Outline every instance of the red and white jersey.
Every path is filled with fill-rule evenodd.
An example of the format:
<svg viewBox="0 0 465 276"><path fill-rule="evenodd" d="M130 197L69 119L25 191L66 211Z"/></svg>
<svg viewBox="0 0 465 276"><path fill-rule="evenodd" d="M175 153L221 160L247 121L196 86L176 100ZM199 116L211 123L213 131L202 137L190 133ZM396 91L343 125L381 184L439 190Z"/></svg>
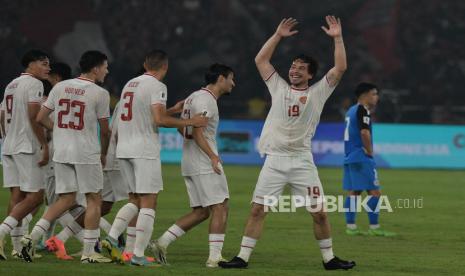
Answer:
<svg viewBox="0 0 465 276"><path fill-rule="evenodd" d="M111 130L111 135L109 143L109 145L106 158L106 164L103 170L105 171L109 171L120 170L120 169L116 155L117 137L116 139L119 119L120 114L119 113L119 102L115 107L111 120L110 128Z"/></svg>
<svg viewBox="0 0 465 276"><path fill-rule="evenodd" d="M98 119L109 119L109 103L110 99L108 91L97 85L91 80L81 77L60 82L53 87L46 102L43 106L54 111L54 119L53 136L54 150L53 161L61 163L80 164L96 164L100 163L100 146L98 134Z"/></svg>
<svg viewBox="0 0 465 276"><path fill-rule="evenodd" d="M167 94L167 86L151 75L147 73L130 80L125 86L122 92L120 102L120 116L118 124L118 140L116 152L118 158L129 158L156 159L160 158L160 146L158 134L158 128L154 122L152 111L152 105L161 104L166 106Z"/></svg>
<svg viewBox="0 0 465 276"><path fill-rule="evenodd" d="M193 93L185 100L182 115L182 119L188 119L195 115L200 113L209 118L207 126L204 127L203 134L207 142L214 153L218 155L216 136L219 120L219 115L217 103L217 99L213 93L205 88L203 88ZM184 138L183 149L182 164L181 164L183 176L190 176L204 174L214 173L210 159L207 155L196 143L192 136L192 126L184 128L183 134Z"/></svg>
<svg viewBox="0 0 465 276"><path fill-rule="evenodd" d="M311 152L311 140L314 135L317 126L325 103L335 88L330 86L327 80L326 76L308 88L302 89L297 89L293 88L275 71L265 82L272 97L272 105L265 122L259 141L258 148L261 155L295 156Z"/></svg>
<svg viewBox="0 0 465 276"><path fill-rule="evenodd" d="M41 104L42 102L44 89L42 82L31 75L32 74L24 73L21 76L10 82L6 88L2 104L5 116L5 126L6 136L3 142L2 151L3 155L8 155L22 153L33 153L40 149L40 144L32 129L29 119L28 108L29 103Z"/></svg>

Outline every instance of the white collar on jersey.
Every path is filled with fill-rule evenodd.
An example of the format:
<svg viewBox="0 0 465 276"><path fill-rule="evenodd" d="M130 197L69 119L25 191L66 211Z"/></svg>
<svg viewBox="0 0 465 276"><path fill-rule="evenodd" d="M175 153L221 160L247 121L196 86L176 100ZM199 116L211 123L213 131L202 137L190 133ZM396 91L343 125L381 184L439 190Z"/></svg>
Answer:
<svg viewBox="0 0 465 276"><path fill-rule="evenodd" d="M81 77L77 77L76 79L87 81L94 83L96 82L92 80L87 78Z"/></svg>
<svg viewBox="0 0 465 276"><path fill-rule="evenodd" d="M207 88L203 87L200 89L203 90L211 94L215 99L216 101L217 99L217 98L212 91Z"/></svg>

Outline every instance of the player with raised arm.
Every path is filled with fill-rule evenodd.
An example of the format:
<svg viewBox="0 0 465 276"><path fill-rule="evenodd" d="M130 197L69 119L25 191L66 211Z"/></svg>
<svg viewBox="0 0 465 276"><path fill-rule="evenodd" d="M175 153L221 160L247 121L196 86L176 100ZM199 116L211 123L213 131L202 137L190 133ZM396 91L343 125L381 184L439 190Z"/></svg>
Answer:
<svg viewBox="0 0 465 276"><path fill-rule="evenodd" d="M375 162L373 158L373 150L372 121L370 113L376 106L379 99L378 89L374 84L368 83L359 83L355 90L355 94L357 98L357 104L350 107L346 114L345 120L346 124L344 135L344 143L345 153L344 164L343 187L348 193L344 207L348 210L345 214L347 228L345 232L349 235L363 235L364 233L358 229L355 222L357 201L363 191L366 191L369 197L366 205L370 208L367 211L369 222L368 234L374 236L395 236L396 234L380 228L379 221L379 211L377 208L381 192Z"/></svg>
<svg viewBox="0 0 465 276"><path fill-rule="evenodd" d="M316 76L317 64L315 60L305 55L300 55L294 58L288 74L290 85L276 72L270 61L276 47L282 38L292 36L298 32L293 29L297 24L297 20L290 18L282 20L276 31L264 45L255 58L256 65L261 76L264 80L272 97L272 105L264 125L258 145L261 154L267 156L262 169L253 195L251 212L246 225L239 254L228 262L220 262L219 266L226 268L244 268L248 266L249 258L262 232L266 215L265 206L274 206L287 183L289 183L293 195L305 198L305 202L295 202L296 207L306 206L313 219L314 235L319 244L323 259L323 265L326 270L343 269L350 269L355 266L355 262L342 260L333 255L330 227L326 212L323 210L324 198L323 190L311 152L311 140L318 124L324 104L335 88L347 67L346 57L340 20L332 16L326 16L328 26L321 29L334 40L334 67L330 69L322 79L310 86L308 82Z"/></svg>
<svg viewBox="0 0 465 276"><path fill-rule="evenodd" d="M43 202L44 185L43 180L43 171L41 167L47 164L49 157L48 147L44 128L35 121L36 116L39 111L43 98L44 87L40 79L46 79L50 70L48 54L38 50L30 50L23 56L21 63L26 71L7 85L2 103L3 111L2 129L6 132L2 146L4 187L9 188L11 193L8 209L8 216L0 226L0 260L5 260L6 256L4 252L4 239L7 234L11 234L14 249L18 257L22 257L17 253L22 249L20 241L32 216L29 214Z"/></svg>
<svg viewBox="0 0 465 276"><path fill-rule="evenodd" d="M35 244L48 229L51 222L76 204L76 193L85 194L87 206L84 222L84 243L81 263L104 263L112 261L95 252L94 247L100 235L99 224L101 213L101 191L103 187L103 175L102 168L105 164L105 158L109 142L110 134L108 121L109 115L109 93L94 82L103 82L108 70L107 56L99 51L87 51L82 55L79 63L81 70L81 77L60 82L53 87L47 100L43 105L36 120L53 132L54 150L53 160L55 164L56 192L60 197L47 211L34 227L30 235L22 239L23 246L22 253L25 260L29 262L33 261ZM98 124L100 128L100 144L97 130ZM50 112L54 112L53 120L49 119Z"/></svg>
<svg viewBox="0 0 465 276"><path fill-rule="evenodd" d="M177 119L169 115L180 111L171 109L166 110L167 88L162 82L168 70L168 56L163 50L154 50L147 54L143 65L147 73L130 80L123 89L120 101L120 120L118 124L117 143L116 153L123 177L128 184L130 192L129 203L124 206L118 212L108 236L101 245L109 251L113 260L122 263L122 252L118 247L117 238L126 228L131 220L138 215L136 226L136 236L134 254L131 259L131 264L141 266L150 266L151 264L145 257L144 253L152 234L158 193L163 189L160 154L160 145L158 135L158 127L170 127L183 128L189 126L204 127L207 123L207 117L195 116L190 119Z"/></svg>
<svg viewBox="0 0 465 276"><path fill-rule="evenodd" d="M209 118L208 125L204 128L196 128L188 127L183 129L184 142L183 147L182 170L190 202L191 212L180 218L156 241L151 242L151 247L160 262L166 264L166 254L168 245L211 216L209 228L209 256L206 263L206 267L217 267L219 261L223 260L221 253L224 241L228 211L227 203L229 198L229 192L226 177L221 167L221 161L218 154L216 139L216 134L219 122L219 115L217 101L222 95L231 93L234 86L234 73L230 67L220 64L212 64L205 74L206 87L194 92L185 100L182 118L188 119L194 114L200 113Z"/></svg>

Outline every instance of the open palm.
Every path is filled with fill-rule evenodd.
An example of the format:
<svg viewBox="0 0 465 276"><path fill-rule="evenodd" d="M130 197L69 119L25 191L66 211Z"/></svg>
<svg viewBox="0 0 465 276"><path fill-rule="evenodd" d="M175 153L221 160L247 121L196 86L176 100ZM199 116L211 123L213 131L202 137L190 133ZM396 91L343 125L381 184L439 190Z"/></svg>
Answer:
<svg viewBox="0 0 465 276"><path fill-rule="evenodd" d="M296 30L292 30L298 23L296 19L292 18L284 18L280 23L277 28L276 33L282 37L286 37L291 36L299 32Z"/></svg>
<svg viewBox="0 0 465 276"><path fill-rule="evenodd" d="M326 20L328 27L323 26L321 27L326 33L328 35L332 37L342 36L342 31L340 19L335 17L336 16L326 16Z"/></svg>

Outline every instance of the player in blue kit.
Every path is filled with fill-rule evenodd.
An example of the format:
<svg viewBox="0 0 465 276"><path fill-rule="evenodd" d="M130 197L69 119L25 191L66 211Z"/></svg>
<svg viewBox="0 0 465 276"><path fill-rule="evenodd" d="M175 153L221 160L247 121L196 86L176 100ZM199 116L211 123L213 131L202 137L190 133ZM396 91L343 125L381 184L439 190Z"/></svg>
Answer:
<svg viewBox="0 0 465 276"><path fill-rule="evenodd" d="M379 212L377 208L381 192L373 154L372 123L370 114L370 110L374 109L379 99L378 89L374 84L368 83L360 83L355 90L357 98L357 104L350 107L345 116L344 146L345 150L343 184L343 189L349 192L345 202L344 207L349 210L345 214L347 227L346 233L350 235L361 235L366 234L358 229L355 222L357 201L361 194L365 190L370 197L367 203L369 210L367 210L370 226L367 234L374 236L394 236L395 233L386 231L380 228L379 221Z"/></svg>

